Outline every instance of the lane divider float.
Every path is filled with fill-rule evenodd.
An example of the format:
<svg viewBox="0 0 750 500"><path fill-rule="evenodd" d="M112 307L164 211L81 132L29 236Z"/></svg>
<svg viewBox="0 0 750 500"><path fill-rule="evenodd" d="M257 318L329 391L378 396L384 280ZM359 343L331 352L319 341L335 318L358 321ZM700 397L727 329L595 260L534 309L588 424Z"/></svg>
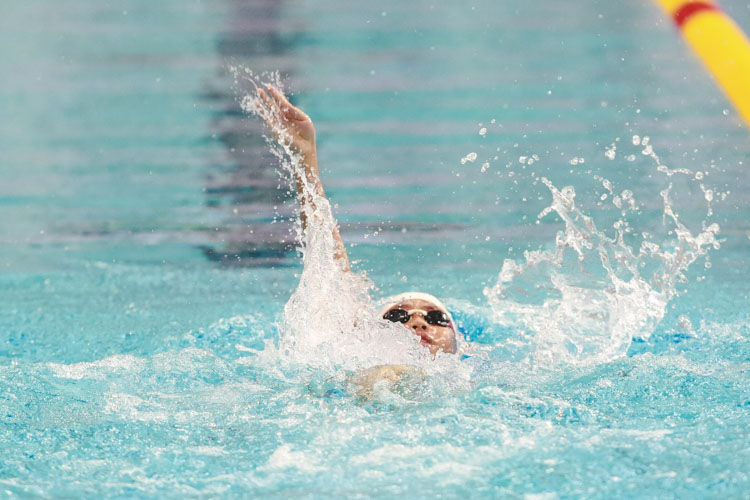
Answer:
<svg viewBox="0 0 750 500"><path fill-rule="evenodd" d="M750 127L750 41L740 28L716 4L709 0L700 1L678 0L656 0L659 5L671 16L687 41L715 78L746 123Z"/></svg>

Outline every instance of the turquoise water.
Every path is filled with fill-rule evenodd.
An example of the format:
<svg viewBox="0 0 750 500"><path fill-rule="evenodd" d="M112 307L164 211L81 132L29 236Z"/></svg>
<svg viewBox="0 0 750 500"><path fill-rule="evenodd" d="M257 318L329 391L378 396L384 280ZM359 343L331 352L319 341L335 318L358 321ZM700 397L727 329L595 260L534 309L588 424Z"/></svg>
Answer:
<svg viewBox="0 0 750 500"><path fill-rule="evenodd" d="M413 497L745 497L747 492L750 332L748 318L748 130L653 4L583 1L572 8L558 2L440 4L389 2L360 7L347 2L123 2L113 5L78 0L61 4L37 1L5 6L0 33L0 180L0 490L6 496ZM357 272L365 271L377 287L374 298L418 288L446 299L466 333L464 360L438 360L432 378L405 391L383 389L369 402L346 395L341 389L346 370L368 366L361 345L342 343L329 354L357 358L328 364L304 351L283 354L284 308L303 271L293 238L294 207L255 119L242 114L237 103L229 65L281 72L296 101L317 123L321 174ZM637 252L643 239L660 245L657 257L630 260L659 295L631 304L598 263L598 243L580 264L569 249L560 268L545 260L518 275L504 292L496 287L505 258L523 266L525 250L554 251L557 232L566 229L559 211L537 218L554 200L542 177L558 189L575 187L575 205L611 238L618 219L630 223L622 247ZM659 194L671 184L671 205L693 237L716 222L720 249L707 244L672 286L651 278L682 245ZM549 285L550 275L596 294L562 300L574 319L559 310L540 328L541 304L559 301L564 285ZM616 350L611 317L619 317L602 297L612 297L645 323L624 331L628 341ZM750 9L735 1L722 4L748 32ZM611 200L630 189L638 206L624 217ZM658 165L691 172L667 176ZM704 189L713 191L710 217ZM294 331L300 341L319 333ZM642 153L651 144L660 161Z"/></svg>

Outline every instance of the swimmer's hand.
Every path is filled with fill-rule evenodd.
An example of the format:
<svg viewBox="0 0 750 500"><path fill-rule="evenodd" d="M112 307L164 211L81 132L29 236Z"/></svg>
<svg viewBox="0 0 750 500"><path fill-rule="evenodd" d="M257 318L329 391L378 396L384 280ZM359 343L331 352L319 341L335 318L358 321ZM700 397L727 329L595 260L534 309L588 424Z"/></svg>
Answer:
<svg viewBox="0 0 750 500"><path fill-rule="evenodd" d="M312 121L308 115L298 108L292 105L280 91L271 85L266 85L266 90L258 88L258 101L261 116L277 141L284 142L296 153L307 159L314 157L316 153L315 129Z"/></svg>
<svg viewBox="0 0 750 500"><path fill-rule="evenodd" d="M300 215L303 228L307 228L307 214L305 207L311 208L313 212L317 210L315 197L305 187L311 185L314 194L325 200L326 196L319 175L317 160L315 128L310 117L298 108L292 105L280 91L271 85L266 85L266 89L257 89L257 103L262 117L276 140L289 146L293 154L298 155L304 172L295 169L294 180L302 209ZM341 262L343 271L349 271L350 266L346 250L339 232L338 225L335 225L332 231L335 241L334 258Z"/></svg>

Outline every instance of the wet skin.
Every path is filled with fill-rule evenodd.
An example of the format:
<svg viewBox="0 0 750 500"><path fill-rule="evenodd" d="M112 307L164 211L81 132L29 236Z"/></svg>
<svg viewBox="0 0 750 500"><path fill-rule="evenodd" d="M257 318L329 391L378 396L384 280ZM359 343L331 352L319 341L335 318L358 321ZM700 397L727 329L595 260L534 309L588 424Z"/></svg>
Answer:
<svg viewBox="0 0 750 500"><path fill-rule="evenodd" d="M456 353L456 345L455 332L451 326L446 326L432 325L426 322L423 315L433 310L443 310L430 302L419 299L410 299L392 306L391 309L403 309L412 312L410 319L403 325L411 331L414 335L418 335L421 339L421 344L429 349L431 354L435 354L440 350L449 353Z"/></svg>

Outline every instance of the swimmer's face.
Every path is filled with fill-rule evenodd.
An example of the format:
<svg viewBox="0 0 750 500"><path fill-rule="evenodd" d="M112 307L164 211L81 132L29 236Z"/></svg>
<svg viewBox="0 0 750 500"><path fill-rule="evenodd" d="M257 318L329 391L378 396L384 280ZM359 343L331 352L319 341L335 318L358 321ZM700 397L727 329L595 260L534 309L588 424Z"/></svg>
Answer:
<svg viewBox="0 0 750 500"><path fill-rule="evenodd" d="M456 353L456 342L455 333L451 325L443 326L428 323L423 316L433 310L440 311L444 310L430 302L419 299L409 299L393 306L388 310L401 309L411 313L409 320L404 325L415 335L421 337L421 344L429 349L431 354L435 354L440 350L449 353Z"/></svg>

